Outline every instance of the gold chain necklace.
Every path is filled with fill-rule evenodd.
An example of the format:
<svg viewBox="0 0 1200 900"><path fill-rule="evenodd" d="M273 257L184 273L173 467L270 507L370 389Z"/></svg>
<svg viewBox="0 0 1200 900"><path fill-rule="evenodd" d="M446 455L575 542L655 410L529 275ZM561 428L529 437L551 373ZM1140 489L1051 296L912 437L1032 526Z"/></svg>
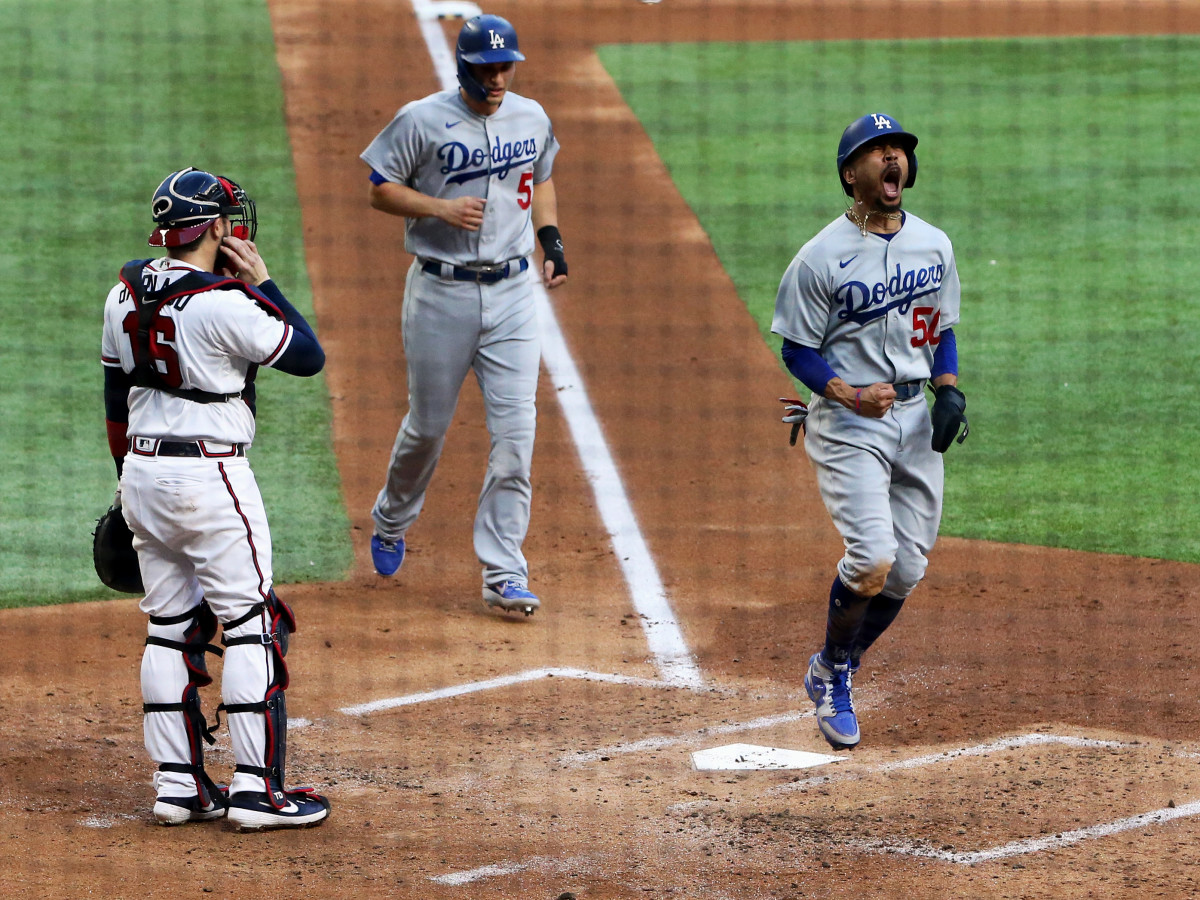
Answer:
<svg viewBox="0 0 1200 900"><path fill-rule="evenodd" d="M901 220L903 216L901 212L892 212L888 213L867 211L861 218L855 215L853 207L847 209L847 215L852 222L858 227L863 236L868 235L867 222L872 215L880 218L894 220Z"/></svg>

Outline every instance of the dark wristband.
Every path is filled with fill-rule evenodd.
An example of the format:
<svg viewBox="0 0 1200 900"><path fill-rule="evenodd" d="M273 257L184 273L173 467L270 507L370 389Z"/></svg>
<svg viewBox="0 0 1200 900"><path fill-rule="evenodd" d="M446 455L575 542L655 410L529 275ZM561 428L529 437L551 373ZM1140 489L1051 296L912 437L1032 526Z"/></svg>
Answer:
<svg viewBox="0 0 1200 900"><path fill-rule="evenodd" d="M553 262L553 276L567 275L567 264L565 260L565 252L560 231L555 225L547 225L537 230L537 238L543 250L545 259Z"/></svg>

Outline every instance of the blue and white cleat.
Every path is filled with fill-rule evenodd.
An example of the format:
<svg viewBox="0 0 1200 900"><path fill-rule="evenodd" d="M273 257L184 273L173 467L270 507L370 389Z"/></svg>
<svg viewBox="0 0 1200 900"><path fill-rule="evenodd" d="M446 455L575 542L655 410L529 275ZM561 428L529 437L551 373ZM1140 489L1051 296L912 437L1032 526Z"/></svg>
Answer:
<svg viewBox="0 0 1200 900"><path fill-rule="evenodd" d="M326 798L307 788L297 788L273 793L280 806L273 805L265 792L240 792L229 796L228 817L239 831L253 831L282 828L305 828L317 826L330 815L330 803Z"/></svg>
<svg viewBox="0 0 1200 900"><path fill-rule="evenodd" d="M378 574L387 577L393 576L400 568L403 562L405 551L405 543L402 538L395 541L389 541L374 534L371 539L371 553L374 566Z"/></svg>
<svg viewBox="0 0 1200 900"><path fill-rule="evenodd" d="M222 796L220 801L212 800L206 805L202 805L198 795L189 796L157 796L153 809L153 814L157 823L166 826L171 826L220 818L226 815L225 798Z"/></svg>
<svg viewBox="0 0 1200 900"><path fill-rule="evenodd" d="M829 744L835 749L853 749L860 741L860 733L851 695L851 685L853 670L849 663L838 665L828 665L818 652L811 657L809 668L804 680L804 686L809 697L816 705L815 713L819 729Z"/></svg>
<svg viewBox="0 0 1200 900"><path fill-rule="evenodd" d="M540 600L525 585L513 580L507 580L493 585L484 585L482 593L483 601L490 607L500 608L506 612L522 611L526 616L532 615L540 606Z"/></svg>

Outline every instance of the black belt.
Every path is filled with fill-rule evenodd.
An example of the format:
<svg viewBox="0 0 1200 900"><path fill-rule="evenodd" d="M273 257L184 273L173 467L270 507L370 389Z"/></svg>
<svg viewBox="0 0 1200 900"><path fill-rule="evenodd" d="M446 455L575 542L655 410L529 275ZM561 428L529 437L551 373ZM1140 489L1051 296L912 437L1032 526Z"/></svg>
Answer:
<svg viewBox="0 0 1200 900"><path fill-rule="evenodd" d="M459 266L434 260L422 260L421 270L427 274L456 281L473 282L483 284L492 284L526 271L529 265L526 257L493 265Z"/></svg>
<svg viewBox="0 0 1200 900"><path fill-rule="evenodd" d="M152 438L134 436L129 439L129 452L137 456L152 457L157 456L195 458L219 458L246 457L246 444L234 444L211 441L171 441Z"/></svg>
<svg viewBox="0 0 1200 900"><path fill-rule="evenodd" d="M921 394L925 385L925 380L916 380L912 381L894 384L894 388L896 392L896 400L909 400Z"/></svg>

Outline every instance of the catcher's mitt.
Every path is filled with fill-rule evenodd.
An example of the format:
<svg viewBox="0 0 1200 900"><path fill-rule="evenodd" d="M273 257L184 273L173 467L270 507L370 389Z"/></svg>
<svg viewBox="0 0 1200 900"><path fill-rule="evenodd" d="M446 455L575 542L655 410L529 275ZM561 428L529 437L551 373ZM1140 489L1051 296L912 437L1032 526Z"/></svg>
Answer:
<svg viewBox="0 0 1200 900"><path fill-rule="evenodd" d="M124 519L120 506L113 504L97 522L97 526L93 534L93 560L96 571L102 583L114 590L129 593L142 593L144 588L137 555L132 546L133 535Z"/></svg>
<svg viewBox="0 0 1200 900"><path fill-rule="evenodd" d="M935 391L935 399L931 412L932 432L932 450L943 454L950 446L957 435L957 442L961 444L969 434L969 426L965 412L966 402L965 395L954 386L944 384L937 387ZM961 425L962 433L958 434Z"/></svg>

